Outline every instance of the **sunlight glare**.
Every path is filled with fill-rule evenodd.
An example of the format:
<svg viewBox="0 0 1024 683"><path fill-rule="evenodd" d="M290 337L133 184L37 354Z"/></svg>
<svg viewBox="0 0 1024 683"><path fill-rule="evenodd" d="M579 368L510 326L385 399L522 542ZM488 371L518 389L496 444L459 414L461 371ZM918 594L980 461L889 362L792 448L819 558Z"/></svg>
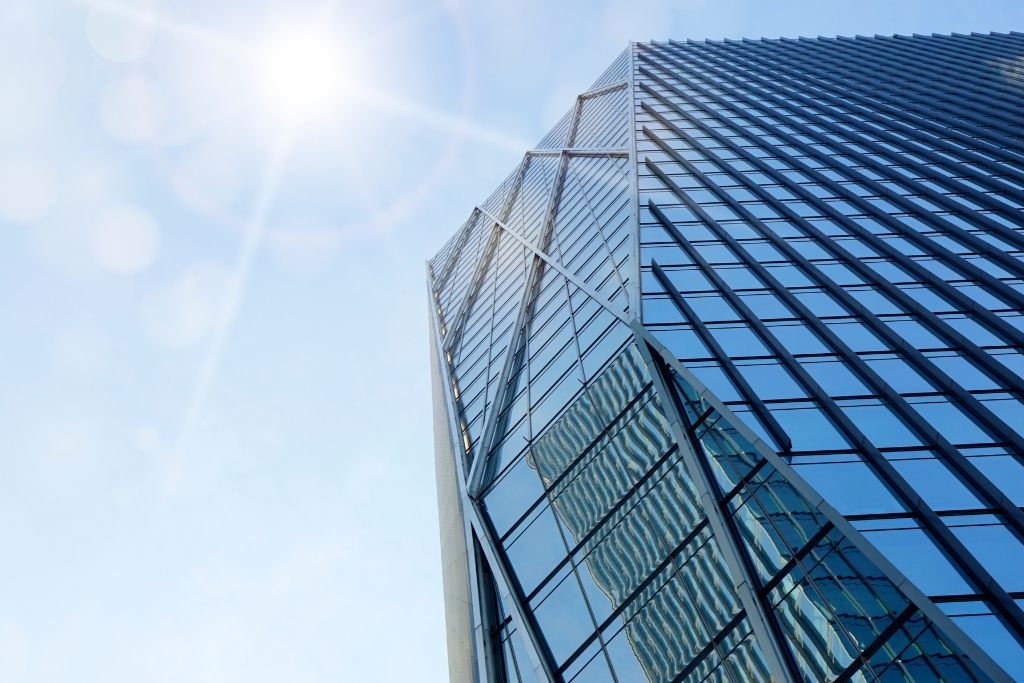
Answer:
<svg viewBox="0 0 1024 683"><path fill-rule="evenodd" d="M291 27L274 34L260 49L258 59L259 90L268 107L278 115L292 122L323 116L336 110L347 92L352 88L350 69L340 45L341 38L317 27Z"/></svg>

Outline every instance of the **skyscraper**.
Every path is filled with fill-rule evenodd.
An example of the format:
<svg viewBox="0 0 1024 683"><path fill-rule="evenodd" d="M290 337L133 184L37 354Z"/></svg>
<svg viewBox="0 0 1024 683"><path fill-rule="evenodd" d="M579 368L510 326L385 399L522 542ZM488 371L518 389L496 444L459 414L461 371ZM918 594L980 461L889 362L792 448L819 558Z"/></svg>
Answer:
<svg viewBox="0 0 1024 683"><path fill-rule="evenodd" d="M1024 142L1024 33L640 43L629 46L428 264L437 461L450 667L453 681L1024 681Z"/></svg>

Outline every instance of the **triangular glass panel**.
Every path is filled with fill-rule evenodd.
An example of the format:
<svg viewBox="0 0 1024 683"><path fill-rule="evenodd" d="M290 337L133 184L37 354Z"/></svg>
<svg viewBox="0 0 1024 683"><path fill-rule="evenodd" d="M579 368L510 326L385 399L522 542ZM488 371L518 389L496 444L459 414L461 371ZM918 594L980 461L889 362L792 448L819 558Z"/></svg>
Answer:
<svg viewBox="0 0 1024 683"><path fill-rule="evenodd" d="M590 89L592 90L627 80L629 76L630 60L631 50L627 49L622 52L606 70L592 85Z"/></svg>
<svg viewBox="0 0 1024 683"><path fill-rule="evenodd" d="M553 235L546 251L552 258L624 313L629 309L629 288L633 286L631 272L634 228L628 159L624 157L571 156L568 161L554 217Z"/></svg>
<svg viewBox="0 0 1024 683"><path fill-rule="evenodd" d="M978 668L942 629L952 625L940 615L938 624L922 610L930 606L913 602L900 587L902 580L881 556L778 457L771 454L739 421L701 386L675 369L666 369L693 453L714 476L717 501L740 540L739 547L754 572L759 593L764 596L768 618L784 636L781 644L805 681L857 680L949 680L986 680Z"/></svg>
<svg viewBox="0 0 1024 683"><path fill-rule="evenodd" d="M625 85L603 93L585 97L581 101L579 119L574 130L573 137L568 146L578 148L605 148L624 150L630 141L629 118L629 107L631 103L631 94Z"/></svg>

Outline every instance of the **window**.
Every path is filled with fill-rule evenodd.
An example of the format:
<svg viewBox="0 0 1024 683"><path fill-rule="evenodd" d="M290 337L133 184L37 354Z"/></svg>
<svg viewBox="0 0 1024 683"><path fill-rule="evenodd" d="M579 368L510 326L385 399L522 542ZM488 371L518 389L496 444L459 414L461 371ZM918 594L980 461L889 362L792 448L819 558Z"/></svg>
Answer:
<svg viewBox="0 0 1024 683"><path fill-rule="evenodd" d="M837 510L843 515L903 512L904 508L900 504L882 484L867 465L859 461L822 464L794 464L795 471L800 475Z"/></svg>
<svg viewBox="0 0 1024 683"><path fill-rule="evenodd" d="M896 415L888 406L877 400L858 400L856 401L840 401L840 406L846 415L874 446L878 448L923 445L920 440Z"/></svg>
<svg viewBox="0 0 1024 683"><path fill-rule="evenodd" d="M792 374L778 362L758 362L742 361L736 364L739 371L751 386L757 397L763 400L794 399L806 398L807 394L797 383Z"/></svg>
<svg viewBox="0 0 1024 683"><path fill-rule="evenodd" d="M940 551L926 533L909 520L881 520L871 524L859 523L855 525L861 528L868 540L900 571L928 595L951 595L975 592Z"/></svg>

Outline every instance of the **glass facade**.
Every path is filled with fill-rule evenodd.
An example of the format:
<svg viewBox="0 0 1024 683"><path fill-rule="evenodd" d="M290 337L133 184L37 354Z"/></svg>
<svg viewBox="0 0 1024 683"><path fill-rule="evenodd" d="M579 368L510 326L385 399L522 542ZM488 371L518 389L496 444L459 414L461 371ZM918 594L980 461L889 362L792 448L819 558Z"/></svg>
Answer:
<svg viewBox="0 0 1024 683"><path fill-rule="evenodd" d="M1024 681L1024 143L1024 33L647 43L632 43L428 264L437 421L449 650L454 681Z"/></svg>

